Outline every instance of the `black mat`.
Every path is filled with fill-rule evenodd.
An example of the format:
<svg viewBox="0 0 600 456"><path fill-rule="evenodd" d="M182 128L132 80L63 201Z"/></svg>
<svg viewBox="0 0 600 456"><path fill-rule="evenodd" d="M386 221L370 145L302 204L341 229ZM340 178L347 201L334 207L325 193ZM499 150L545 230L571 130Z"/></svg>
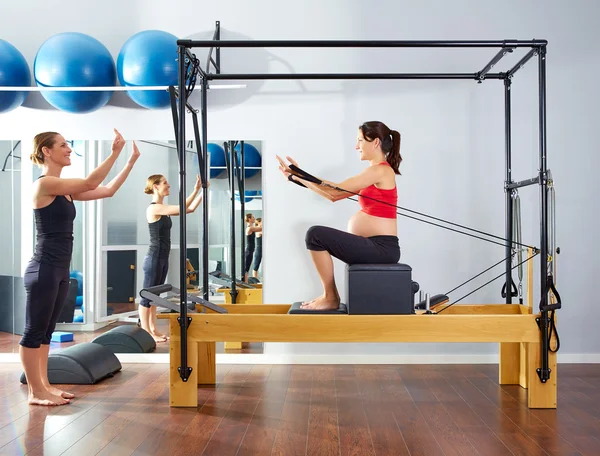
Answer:
<svg viewBox="0 0 600 456"><path fill-rule="evenodd" d="M324 310L304 309L300 308L302 302L294 302L290 308L287 314L348 314L347 306L341 302L338 309L330 310Z"/></svg>

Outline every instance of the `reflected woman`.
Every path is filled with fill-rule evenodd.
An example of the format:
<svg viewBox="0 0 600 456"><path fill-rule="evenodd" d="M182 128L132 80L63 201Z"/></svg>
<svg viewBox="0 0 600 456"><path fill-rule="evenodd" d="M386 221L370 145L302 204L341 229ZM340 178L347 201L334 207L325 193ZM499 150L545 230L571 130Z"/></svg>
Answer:
<svg viewBox="0 0 600 456"><path fill-rule="evenodd" d="M171 217L180 215L179 205L168 205L163 203L165 197L170 194L170 186L166 178L160 174L155 174L148 177L144 193L152 195L152 201L145 212L148 223L150 235L150 244L143 262L143 270L144 274L143 289L164 284L167 276L171 246L171 232L172 224ZM142 297L139 307L140 325L146 331L158 342L165 342L169 338L156 330L156 306L152 306L148 299ZM198 207L202 201L201 184L200 176L198 176L192 193L186 198L186 213L193 213Z"/></svg>

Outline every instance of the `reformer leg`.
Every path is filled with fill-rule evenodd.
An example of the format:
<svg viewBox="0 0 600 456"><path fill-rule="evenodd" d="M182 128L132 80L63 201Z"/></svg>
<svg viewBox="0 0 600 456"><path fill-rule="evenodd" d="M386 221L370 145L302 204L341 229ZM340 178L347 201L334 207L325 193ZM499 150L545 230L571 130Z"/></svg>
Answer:
<svg viewBox="0 0 600 456"><path fill-rule="evenodd" d="M198 385L216 385L216 355L215 342L196 342L198 357L197 369Z"/></svg>
<svg viewBox="0 0 600 456"><path fill-rule="evenodd" d="M553 409L557 407L557 370L556 353L550 351L548 354L549 359L548 366L551 371L549 380L545 383L540 382L536 369L541 365L541 343L527 343L528 363L528 378L529 382L528 401L528 408Z"/></svg>
<svg viewBox="0 0 600 456"><path fill-rule="evenodd" d="M198 343L192 340L188 340L187 349L187 365L193 367L192 371L187 382L183 382L178 369L181 364L180 335L180 331L179 324L176 319L170 319L170 380L169 398L171 407L198 407L198 366L199 362L198 349Z"/></svg>
<svg viewBox="0 0 600 456"><path fill-rule="evenodd" d="M512 385L519 384L526 389L526 386L522 385L520 381L521 375L521 343L505 342L507 343L499 343L499 385Z"/></svg>

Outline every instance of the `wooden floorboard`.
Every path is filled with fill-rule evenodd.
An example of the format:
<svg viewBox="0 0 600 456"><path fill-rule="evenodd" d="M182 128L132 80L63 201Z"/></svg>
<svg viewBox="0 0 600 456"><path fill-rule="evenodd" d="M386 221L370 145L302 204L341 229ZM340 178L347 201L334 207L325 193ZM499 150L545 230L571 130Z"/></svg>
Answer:
<svg viewBox="0 0 600 456"><path fill-rule="evenodd" d="M29 407L26 401L26 386L19 383L20 364L0 364L0 455L174 455L178 456L197 455L369 455L600 455L600 365L560 365L558 410L528 410L526 391L518 386L498 384L498 366L491 365L217 365L217 385L198 387L198 408L172 408L168 406L168 366L164 364L124 364L122 371L96 385L75 385L67 388L78 396L71 404L61 407Z"/></svg>

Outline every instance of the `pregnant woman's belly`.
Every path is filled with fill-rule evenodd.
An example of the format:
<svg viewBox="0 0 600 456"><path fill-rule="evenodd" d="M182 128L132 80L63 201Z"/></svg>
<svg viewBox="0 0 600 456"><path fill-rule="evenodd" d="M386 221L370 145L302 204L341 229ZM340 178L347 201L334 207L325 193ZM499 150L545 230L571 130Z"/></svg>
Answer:
<svg viewBox="0 0 600 456"><path fill-rule="evenodd" d="M391 219L373 216L367 214L361 211L357 211L351 218L348 223L348 232L359 236L368 237L382 235L386 235L397 236L397 222L396 218Z"/></svg>

